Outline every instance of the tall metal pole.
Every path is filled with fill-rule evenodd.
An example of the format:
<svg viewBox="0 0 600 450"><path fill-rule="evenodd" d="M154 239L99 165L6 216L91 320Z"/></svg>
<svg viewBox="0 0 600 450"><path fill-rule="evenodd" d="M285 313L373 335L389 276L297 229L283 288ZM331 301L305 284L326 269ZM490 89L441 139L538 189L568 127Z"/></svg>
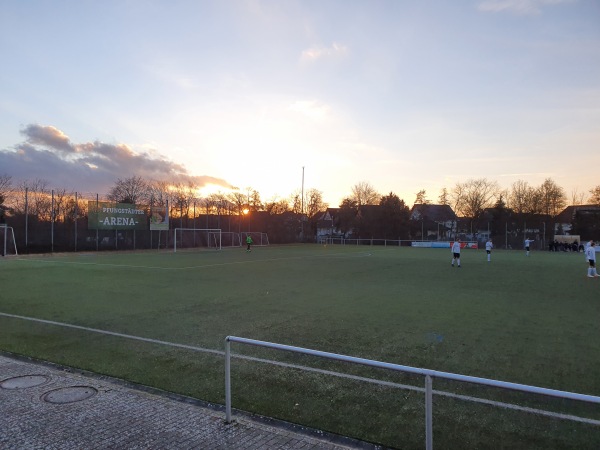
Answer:
<svg viewBox="0 0 600 450"><path fill-rule="evenodd" d="M54 190L52 190L51 193L51 253L53 253L54 249Z"/></svg>
<svg viewBox="0 0 600 450"><path fill-rule="evenodd" d="M302 170L302 179L301 198L301 214L304 214L304 171L305 167L303 165Z"/></svg>
<svg viewBox="0 0 600 450"><path fill-rule="evenodd" d="M546 233L546 229L545 222L541 222L543 223L544 232L543 230L542 246L544 246L541 248L545 248L546 246L546 241L545 237Z"/></svg>
<svg viewBox="0 0 600 450"><path fill-rule="evenodd" d="M74 248L76 252L77 250L77 241L78 237L77 230L77 225L78 205L78 194L79 193L75 192L75 197L74 214L75 242Z"/></svg>
<svg viewBox="0 0 600 450"><path fill-rule="evenodd" d="M28 189L26 186L25 191L25 245L26 251L28 248L28 214L29 216L28 207Z"/></svg>
<svg viewBox="0 0 600 450"><path fill-rule="evenodd" d="M99 200L99 195L97 192L96 199L96 213L94 218L98 223L98 218ZM98 224L97 222L96 225L96 251L100 250L99 249L99 233Z"/></svg>
<svg viewBox="0 0 600 450"><path fill-rule="evenodd" d="M301 239L303 243L304 241L304 165L302 168L302 177L301 198L301 218L300 216L301 222Z"/></svg>

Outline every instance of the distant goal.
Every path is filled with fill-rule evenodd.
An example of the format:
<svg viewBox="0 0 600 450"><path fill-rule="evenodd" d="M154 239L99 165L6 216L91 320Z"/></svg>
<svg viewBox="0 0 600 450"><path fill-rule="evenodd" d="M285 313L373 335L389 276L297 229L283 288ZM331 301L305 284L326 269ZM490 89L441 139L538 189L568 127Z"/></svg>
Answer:
<svg viewBox="0 0 600 450"><path fill-rule="evenodd" d="M269 246L269 241L267 233L261 232L251 232L247 231L249 232L244 232L240 233L242 242L244 245L246 242L247 236L251 237L254 246Z"/></svg>
<svg viewBox="0 0 600 450"><path fill-rule="evenodd" d="M13 228L5 225L6 224L0 224L0 256L11 256L18 255L14 233Z"/></svg>
<svg viewBox="0 0 600 450"><path fill-rule="evenodd" d="M222 233L221 229L207 229L185 228L174 228L174 238L173 248L174 252L186 249L213 249L220 250L222 247Z"/></svg>

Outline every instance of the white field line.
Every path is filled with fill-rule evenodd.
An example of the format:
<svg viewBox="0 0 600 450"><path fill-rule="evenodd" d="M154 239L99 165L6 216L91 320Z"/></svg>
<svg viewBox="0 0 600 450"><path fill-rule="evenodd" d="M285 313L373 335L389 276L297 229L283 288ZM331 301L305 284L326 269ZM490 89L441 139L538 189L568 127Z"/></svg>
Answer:
<svg viewBox="0 0 600 450"><path fill-rule="evenodd" d="M142 337L70 324L0 312L0 316L58 326L140 341L212 354L225 357L225 352L217 350ZM421 392L425 393L425 388L379 380L299 365L279 362L265 359L231 353L232 357L245 360L270 364L282 367L295 369L359 381L367 382L383 386ZM600 420L596 420L572 415L558 413L506 403L451 393L443 391L433 390L434 394L455 399L474 402L512 410L530 413L554 418L574 421L599 426Z"/></svg>
<svg viewBox="0 0 600 450"><path fill-rule="evenodd" d="M222 263L215 263L191 266L175 267L149 266L105 263L70 261L50 260L23 258L17 258L16 261L26 261L50 264L63 264L87 266L100 266L139 269L170 270L185 270L218 267L233 265L248 264L259 262L267 262L315 258L348 257L368 257L373 255L369 252L360 252L356 253L340 253L328 255L310 255L287 257L260 259L241 261L237 261Z"/></svg>

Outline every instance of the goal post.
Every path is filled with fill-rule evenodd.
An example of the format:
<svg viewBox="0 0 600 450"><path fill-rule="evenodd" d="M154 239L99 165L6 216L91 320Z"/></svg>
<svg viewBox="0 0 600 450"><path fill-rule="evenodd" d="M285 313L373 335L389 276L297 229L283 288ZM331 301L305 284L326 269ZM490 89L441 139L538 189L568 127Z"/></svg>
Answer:
<svg viewBox="0 0 600 450"><path fill-rule="evenodd" d="M253 246L269 246L269 241L267 233L261 232L253 232L247 231L249 232L244 232L240 233L242 242L245 243L248 236L250 236L253 242Z"/></svg>
<svg viewBox="0 0 600 450"><path fill-rule="evenodd" d="M237 232L227 232L221 231L221 246L226 248L231 247L242 247L242 240L240 234Z"/></svg>
<svg viewBox="0 0 600 450"><path fill-rule="evenodd" d="M174 252L183 249L198 249L209 248L219 250L222 248L222 234L221 229L207 229L185 228L175 228L173 237L174 241L173 246Z"/></svg>
<svg viewBox="0 0 600 450"><path fill-rule="evenodd" d="M8 226L5 224L0 224L0 256L18 255L14 233L13 228Z"/></svg>

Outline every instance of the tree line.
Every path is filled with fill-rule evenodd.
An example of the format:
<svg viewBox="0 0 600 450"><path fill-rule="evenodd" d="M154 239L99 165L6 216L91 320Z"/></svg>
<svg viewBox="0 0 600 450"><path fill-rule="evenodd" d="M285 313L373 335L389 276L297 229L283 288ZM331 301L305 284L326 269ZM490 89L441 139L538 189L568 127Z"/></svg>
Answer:
<svg viewBox="0 0 600 450"><path fill-rule="evenodd" d="M258 191L249 187L243 190L238 189L225 193L217 192L200 198L198 193L201 187L192 183L147 180L135 175L125 179L117 179L102 199L120 203L143 204L153 206L164 206L169 201L172 218L184 219L199 215L238 216L260 212L264 215L275 216L289 213L305 217L307 227L301 230L309 235L315 235L318 220L329 205L323 199L323 193L313 187L305 192L295 191L286 198L274 198L264 202ZM518 180L507 189L501 189L497 182L484 178L478 178L460 182L449 188L443 187L436 202L430 200L425 189L417 191L413 204L437 204L450 206L457 216L471 220L477 228L487 211L502 211L518 215L539 215L554 218L569 204L582 204L587 200L587 204L600 205L600 185L590 189L587 198L583 193L573 192L569 199L563 188L549 178L538 186L531 185L526 181ZM351 187L349 195L343 198L336 212L333 226L345 233L352 231L355 235L395 239L411 236L410 209L407 203L392 192L382 195L369 182L361 181ZM61 188L51 189L48 181L39 179L22 181L15 185L10 174L0 175L0 211L10 216L28 213L41 221L64 221L77 215L81 217L87 214L87 199Z"/></svg>

